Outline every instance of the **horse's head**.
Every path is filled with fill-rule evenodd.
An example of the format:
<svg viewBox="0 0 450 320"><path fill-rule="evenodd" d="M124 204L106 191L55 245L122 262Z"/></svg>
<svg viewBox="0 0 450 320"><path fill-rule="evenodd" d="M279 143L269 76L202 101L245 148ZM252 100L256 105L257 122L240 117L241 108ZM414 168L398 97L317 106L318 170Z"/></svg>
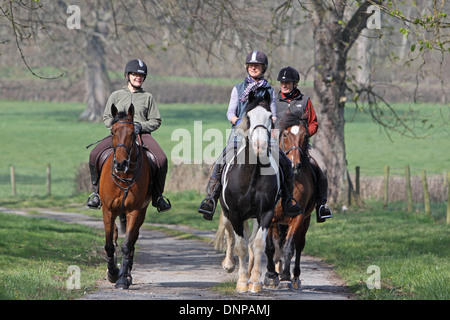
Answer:
<svg viewBox="0 0 450 320"><path fill-rule="evenodd" d="M119 112L113 103L111 109L113 118L111 131L112 137L112 143L114 151L113 165L116 172L126 173L129 168L133 144L135 140L134 124L133 120L134 114L134 107L132 103L127 112Z"/></svg>
<svg viewBox="0 0 450 320"><path fill-rule="evenodd" d="M303 119L299 119L297 115L289 113L286 113L284 117L280 120L280 147L286 154L291 161L293 168L295 171L299 169L301 165L302 157L307 154L308 140L308 130L307 121Z"/></svg>
<svg viewBox="0 0 450 320"><path fill-rule="evenodd" d="M264 97L255 97L251 92L249 95L249 102L246 108L244 117L237 129L244 129L254 151L257 156L267 156L270 142L270 131L272 128L272 114L270 110L270 94L267 92Z"/></svg>

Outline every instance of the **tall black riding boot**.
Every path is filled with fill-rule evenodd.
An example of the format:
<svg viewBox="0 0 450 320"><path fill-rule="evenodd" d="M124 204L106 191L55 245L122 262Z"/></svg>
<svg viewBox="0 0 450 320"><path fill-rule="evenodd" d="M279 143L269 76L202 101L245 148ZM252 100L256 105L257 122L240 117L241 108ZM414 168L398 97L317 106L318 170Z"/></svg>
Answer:
<svg viewBox="0 0 450 320"><path fill-rule="evenodd" d="M281 188L282 190L281 197L283 212L288 216L292 217L296 216L301 213L301 208L296 200L293 196L294 180L295 178L290 161L284 153L280 150L279 164L284 176L284 181Z"/></svg>
<svg viewBox="0 0 450 320"><path fill-rule="evenodd" d="M198 208L198 212L203 214L203 218L206 220L212 220L215 211L222 187L220 179L221 179L221 175L223 167L223 164L217 163L214 166L213 171L210 178L206 189L207 195Z"/></svg>
<svg viewBox="0 0 450 320"><path fill-rule="evenodd" d="M156 208L158 212L163 212L167 211L171 209L171 204L169 199L163 195L164 190L167 171L167 169L165 168L160 168L158 171L154 187L152 198L152 205Z"/></svg>
<svg viewBox="0 0 450 320"><path fill-rule="evenodd" d="M99 182L100 176L96 168L96 166L89 163L90 174L91 176L91 181L93 188L94 192L90 195L86 204L88 208L93 209L100 209L101 207L101 201L98 193L99 191Z"/></svg>
<svg viewBox="0 0 450 320"><path fill-rule="evenodd" d="M331 218L332 217L332 213L330 208L326 205L327 199L327 194L328 184L327 179L322 179L318 181L318 198L316 206L316 219L317 223L320 223L325 222L327 218Z"/></svg>

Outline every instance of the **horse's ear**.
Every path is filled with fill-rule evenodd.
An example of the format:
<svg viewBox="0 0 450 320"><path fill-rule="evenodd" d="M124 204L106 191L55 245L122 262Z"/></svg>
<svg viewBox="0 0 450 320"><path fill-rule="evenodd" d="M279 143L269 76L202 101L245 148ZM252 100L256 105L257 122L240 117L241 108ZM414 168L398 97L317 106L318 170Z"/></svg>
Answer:
<svg viewBox="0 0 450 320"><path fill-rule="evenodd" d="M254 100L255 94L253 91L251 91L248 96L248 103L252 102Z"/></svg>
<svg viewBox="0 0 450 320"><path fill-rule="evenodd" d="M115 118L118 112L118 110L114 104L112 104L111 108L111 112L114 119Z"/></svg>
<svg viewBox="0 0 450 320"><path fill-rule="evenodd" d="M128 114L131 118L132 120L134 117L134 115L135 109L133 104L131 104L128 110Z"/></svg>
<svg viewBox="0 0 450 320"><path fill-rule="evenodd" d="M271 95L269 91L266 91L264 95L264 100L266 100L270 105L271 101Z"/></svg>

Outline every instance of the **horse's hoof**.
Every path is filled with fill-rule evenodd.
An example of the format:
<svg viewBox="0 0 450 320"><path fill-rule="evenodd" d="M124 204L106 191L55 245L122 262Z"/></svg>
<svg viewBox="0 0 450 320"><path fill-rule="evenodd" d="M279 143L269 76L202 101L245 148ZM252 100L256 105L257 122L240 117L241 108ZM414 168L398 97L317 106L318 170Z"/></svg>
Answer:
<svg viewBox="0 0 450 320"><path fill-rule="evenodd" d="M270 278L266 276L264 280L264 286L267 288L272 289L276 289L279 284L279 279L278 277L274 278Z"/></svg>
<svg viewBox="0 0 450 320"><path fill-rule="evenodd" d="M128 289L130 285L130 284L129 280L125 277L126 278L120 278L116 283L115 288L118 289Z"/></svg>
<svg viewBox="0 0 450 320"><path fill-rule="evenodd" d="M248 287L248 290L252 293L258 293L262 291L262 286L260 282L256 282L258 283L250 283Z"/></svg>
<svg viewBox="0 0 450 320"><path fill-rule="evenodd" d="M298 278L293 278L292 283L292 288L295 290L300 290L301 288L301 280Z"/></svg>
<svg viewBox="0 0 450 320"><path fill-rule="evenodd" d="M229 261L223 260L222 265L223 269L228 273L232 273L234 271L235 267L236 264L234 260L230 263Z"/></svg>
<svg viewBox="0 0 450 320"><path fill-rule="evenodd" d="M120 284L116 283L115 288L118 289L122 289L126 290L129 289L129 285L125 283Z"/></svg>
<svg viewBox="0 0 450 320"><path fill-rule="evenodd" d="M239 283L239 281L236 285L236 291L242 293L246 292L248 289L248 284L246 283Z"/></svg>
<svg viewBox="0 0 450 320"><path fill-rule="evenodd" d="M108 269L107 272L107 279L112 283L116 283L116 282L118 279L119 269L116 269L114 273L110 273Z"/></svg>
<svg viewBox="0 0 450 320"><path fill-rule="evenodd" d="M289 281L283 280L282 282L281 280L277 288L279 290L290 290L292 289L292 285L291 281Z"/></svg>

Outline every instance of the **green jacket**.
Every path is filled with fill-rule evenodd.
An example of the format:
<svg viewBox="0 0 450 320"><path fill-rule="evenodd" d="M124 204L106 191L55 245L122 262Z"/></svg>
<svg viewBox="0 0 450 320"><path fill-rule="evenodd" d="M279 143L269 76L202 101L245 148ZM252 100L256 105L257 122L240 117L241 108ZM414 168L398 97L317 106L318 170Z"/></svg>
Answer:
<svg viewBox="0 0 450 320"><path fill-rule="evenodd" d="M116 106L119 111L127 112L130 105L133 103L135 109L134 120L142 125L142 133L150 133L158 129L161 124L161 118L160 113L152 94L141 89L133 93L126 87L113 92L110 96L106 104L103 116L103 124L110 130L113 118L111 110L112 103Z"/></svg>

